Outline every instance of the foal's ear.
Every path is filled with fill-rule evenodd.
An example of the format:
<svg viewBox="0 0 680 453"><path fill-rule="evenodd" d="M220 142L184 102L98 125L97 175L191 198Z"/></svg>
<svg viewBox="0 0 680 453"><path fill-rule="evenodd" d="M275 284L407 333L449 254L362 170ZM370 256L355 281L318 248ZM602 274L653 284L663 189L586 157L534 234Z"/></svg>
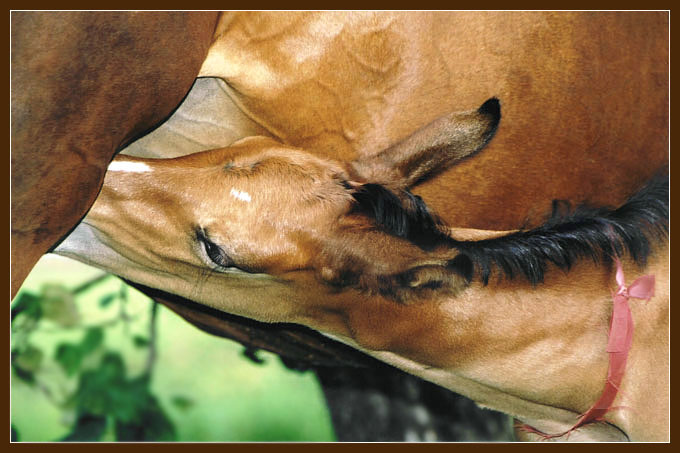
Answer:
<svg viewBox="0 0 680 453"><path fill-rule="evenodd" d="M386 247L390 243L373 238L366 240L358 236L354 238L346 238L341 245L333 250L323 250L318 256L318 275L321 280L338 289L352 288L380 295L404 304L411 304L441 296L455 296L469 286L473 276L474 268L472 261L467 255L455 252L427 254L423 253L413 253L413 249L395 242Z"/></svg>
<svg viewBox="0 0 680 453"><path fill-rule="evenodd" d="M482 149L494 136L501 118L500 101L492 97L474 111L451 113L436 120L418 130L402 141L373 156L356 161L351 164L352 177L358 182L370 182L405 188L446 169L458 161Z"/></svg>

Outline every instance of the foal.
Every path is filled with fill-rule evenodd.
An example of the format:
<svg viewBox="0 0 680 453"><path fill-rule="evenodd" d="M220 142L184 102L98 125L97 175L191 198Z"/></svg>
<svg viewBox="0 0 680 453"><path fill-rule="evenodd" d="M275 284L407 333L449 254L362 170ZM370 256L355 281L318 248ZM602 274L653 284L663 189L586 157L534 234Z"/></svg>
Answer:
<svg viewBox="0 0 680 453"><path fill-rule="evenodd" d="M346 165L260 137L248 138L228 147L174 159L154 160L118 156L109 168L101 194L83 223L55 251L97 266L134 281L184 296L221 310L267 322L291 322L306 325L408 371L467 396L483 406L503 411L543 433L564 433L597 400L605 384L608 366L607 343L615 278L610 257L620 257L629 283L643 270L656 275L656 292L649 302L631 301L635 330L626 373L614 405L626 408L606 413L606 423L588 423L569 434L569 440L668 440L668 315L667 178L651 184L618 209L557 209L543 227L531 231L497 232L447 229L408 188L482 148L492 137L500 119L499 101L489 100L476 111L448 115L375 156Z"/></svg>

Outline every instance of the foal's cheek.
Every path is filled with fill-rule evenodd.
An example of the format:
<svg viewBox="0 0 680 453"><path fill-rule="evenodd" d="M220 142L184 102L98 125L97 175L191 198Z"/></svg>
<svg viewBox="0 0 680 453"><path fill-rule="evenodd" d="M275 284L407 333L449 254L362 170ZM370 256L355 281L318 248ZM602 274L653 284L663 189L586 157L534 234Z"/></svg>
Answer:
<svg viewBox="0 0 680 453"><path fill-rule="evenodd" d="M251 228L249 235L247 227L243 229L242 234L238 237L232 237L228 246L226 247L237 266L257 272L270 274L274 276L287 272L308 268L314 248L306 244L301 244L292 237L272 227L260 228Z"/></svg>

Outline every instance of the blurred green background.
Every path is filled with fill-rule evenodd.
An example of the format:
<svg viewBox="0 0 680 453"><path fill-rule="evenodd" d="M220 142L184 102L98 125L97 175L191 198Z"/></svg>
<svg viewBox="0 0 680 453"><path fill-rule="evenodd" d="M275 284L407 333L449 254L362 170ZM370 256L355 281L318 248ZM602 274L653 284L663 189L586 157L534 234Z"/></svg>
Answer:
<svg viewBox="0 0 680 453"><path fill-rule="evenodd" d="M320 386L313 373L287 370L275 355L259 350L256 355L265 362L258 364L243 356L244 347L237 343L205 334L159 304L153 312L153 301L112 275L73 295L73 289L104 274L99 270L56 255L46 255L33 270L12 304L13 313L12 330L11 421L14 439L20 441L92 440L263 441L334 441L335 437Z"/></svg>

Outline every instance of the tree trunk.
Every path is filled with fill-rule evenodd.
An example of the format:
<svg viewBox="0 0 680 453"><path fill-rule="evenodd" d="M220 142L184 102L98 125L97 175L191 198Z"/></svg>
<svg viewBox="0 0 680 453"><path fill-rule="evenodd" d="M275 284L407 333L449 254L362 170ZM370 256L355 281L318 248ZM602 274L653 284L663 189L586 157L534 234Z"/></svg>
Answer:
<svg viewBox="0 0 680 453"><path fill-rule="evenodd" d="M386 365L381 365L375 368L327 367L315 369L320 380L331 415L337 439L343 442L359 442L484 441L513 441L512 422L509 416L494 411L482 409L470 400L441 387Z"/></svg>

